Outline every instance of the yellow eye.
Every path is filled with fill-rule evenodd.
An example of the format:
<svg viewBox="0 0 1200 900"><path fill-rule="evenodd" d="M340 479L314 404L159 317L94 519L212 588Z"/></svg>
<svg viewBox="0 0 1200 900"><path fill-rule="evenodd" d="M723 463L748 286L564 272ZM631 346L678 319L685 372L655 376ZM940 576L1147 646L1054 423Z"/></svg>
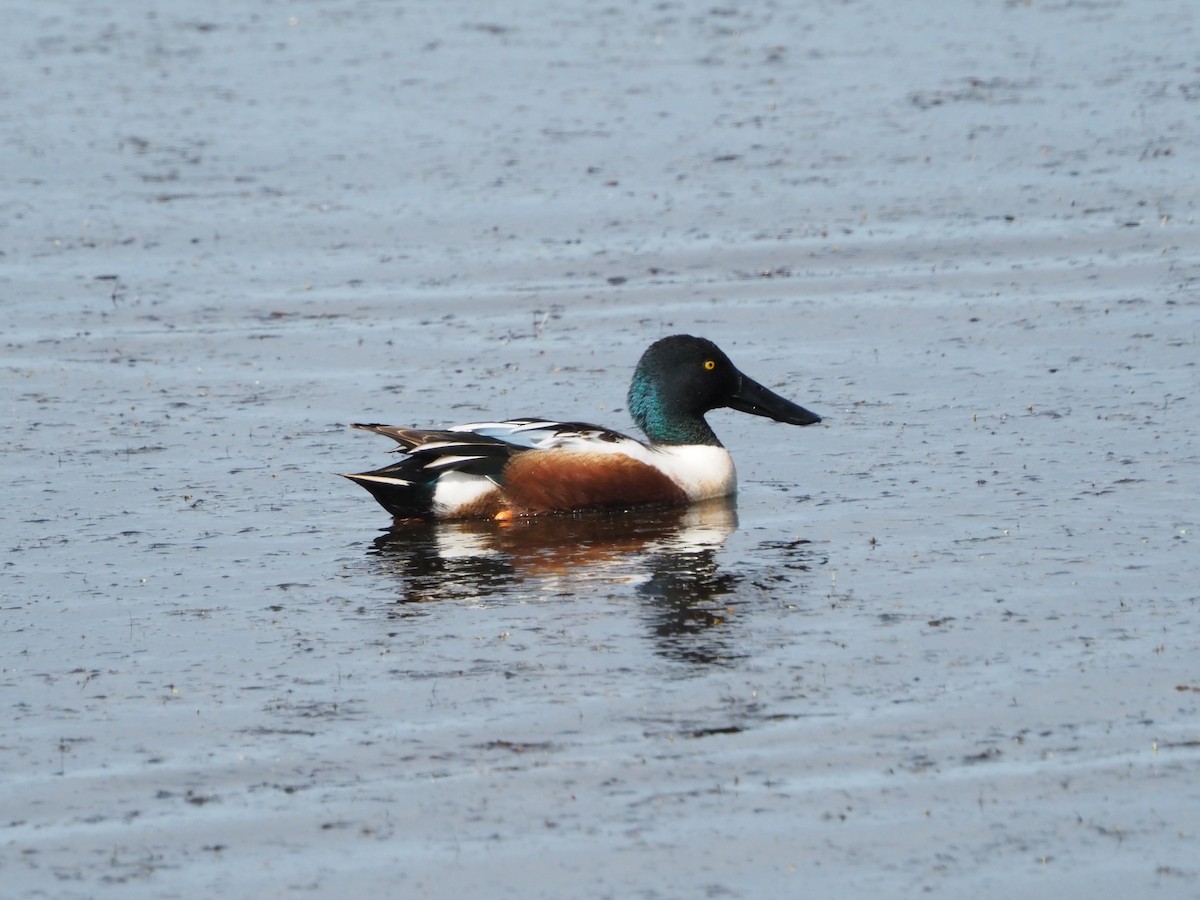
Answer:
<svg viewBox="0 0 1200 900"><path fill-rule="evenodd" d="M709 359L704 362L703 366L706 371L713 371L716 367L716 361Z"/></svg>

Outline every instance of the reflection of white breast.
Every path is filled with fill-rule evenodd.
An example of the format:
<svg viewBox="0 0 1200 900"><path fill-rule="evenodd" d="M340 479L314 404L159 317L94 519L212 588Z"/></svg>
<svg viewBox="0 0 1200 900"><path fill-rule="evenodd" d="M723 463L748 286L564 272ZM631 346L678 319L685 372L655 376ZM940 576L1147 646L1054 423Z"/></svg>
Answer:
<svg viewBox="0 0 1200 900"><path fill-rule="evenodd" d="M696 552L719 548L737 527L736 505L733 501L725 497L696 503L688 507L676 531L657 543L661 548L673 552Z"/></svg>

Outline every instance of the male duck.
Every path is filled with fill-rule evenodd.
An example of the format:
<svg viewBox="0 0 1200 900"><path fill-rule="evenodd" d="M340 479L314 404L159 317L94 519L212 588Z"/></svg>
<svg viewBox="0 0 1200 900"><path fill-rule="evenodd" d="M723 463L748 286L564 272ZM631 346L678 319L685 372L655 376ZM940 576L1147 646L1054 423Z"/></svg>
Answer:
<svg viewBox="0 0 1200 900"><path fill-rule="evenodd" d="M650 441L646 442L595 425L530 419L464 424L441 430L416 430L377 424L352 425L396 440L405 456L401 461L369 472L344 475L369 491L397 520L491 518L501 520L527 515L650 505L677 506L735 494L736 478L733 460L704 419L704 413L721 406L799 426L820 423L821 417L781 397L740 372L714 342L689 335L675 335L653 343L638 361L627 397L631 416Z"/></svg>

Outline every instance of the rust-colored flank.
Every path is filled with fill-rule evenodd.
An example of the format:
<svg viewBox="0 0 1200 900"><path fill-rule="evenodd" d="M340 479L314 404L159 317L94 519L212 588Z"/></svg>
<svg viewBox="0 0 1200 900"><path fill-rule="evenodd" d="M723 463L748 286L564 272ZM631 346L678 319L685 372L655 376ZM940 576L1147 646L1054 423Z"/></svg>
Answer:
<svg viewBox="0 0 1200 900"><path fill-rule="evenodd" d="M518 454L506 466L504 474L504 494L510 509L495 518L510 518L514 515L546 513L582 509L598 509L650 504L663 505L682 505L689 502L684 490L665 474L642 462L619 454L552 450Z"/></svg>

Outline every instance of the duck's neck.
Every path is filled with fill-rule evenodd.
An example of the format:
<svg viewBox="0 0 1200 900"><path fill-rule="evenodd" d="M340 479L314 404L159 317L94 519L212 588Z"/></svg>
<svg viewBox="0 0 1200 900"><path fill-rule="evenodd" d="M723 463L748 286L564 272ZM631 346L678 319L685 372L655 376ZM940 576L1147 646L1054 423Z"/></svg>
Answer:
<svg viewBox="0 0 1200 900"><path fill-rule="evenodd" d="M630 414L637 425L646 435L652 445L700 445L722 447L721 443L701 414L672 412L651 385L636 382L631 386L628 398Z"/></svg>

